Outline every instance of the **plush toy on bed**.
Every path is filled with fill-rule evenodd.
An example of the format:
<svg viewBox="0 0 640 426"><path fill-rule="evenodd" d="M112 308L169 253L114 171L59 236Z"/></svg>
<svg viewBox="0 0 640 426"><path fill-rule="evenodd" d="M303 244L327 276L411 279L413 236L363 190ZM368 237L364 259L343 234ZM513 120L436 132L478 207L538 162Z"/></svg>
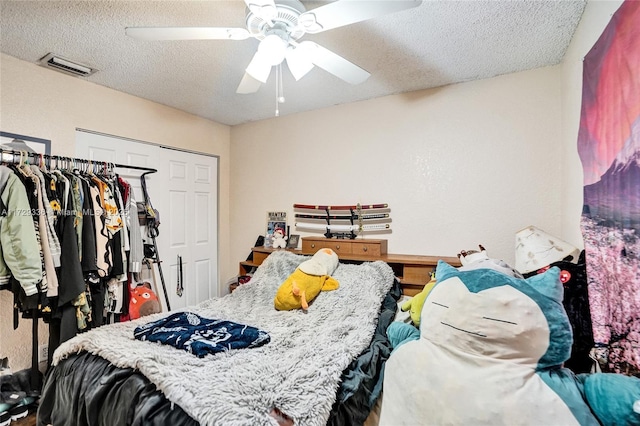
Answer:
<svg viewBox="0 0 640 426"><path fill-rule="evenodd" d="M312 258L300 264L296 269L280 286L275 297L274 302L275 309L279 310L308 309L308 303L315 299L321 291L335 290L339 287L339 283L331 276L335 271L338 266L339 260L337 254L330 249L327 248L317 251Z"/></svg>
<svg viewBox="0 0 640 426"><path fill-rule="evenodd" d="M410 317L412 322L415 327L420 327L420 322L421 312L425 301L428 295L435 285L436 283L435 275L433 275L430 281L424 287L422 291L411 298L402 304L401 309L403 312L410 311Z"/></svg>
<svg viewBox="0 0 640 426"><path fill-rule="evenodd" d="M463 250L457 255L462 265L458 270L469 270L481 268L488 268L496 270L512 276L522 278L522 275L516 270L512 268L505 262L501 260L488 257L486 250L482 245L478 245L480 250ZM410 315L412 322L416 327L420 327L420 319L425 299L433 288L436 282L434 275L429 283L427 283L421 292L417 294L401 306L401 311L410 311Z"/></svg>
<svg viewBox="0 0 640 426"><path fill-rule="evenodd" d="M518 271L513 268L501 259L491 258L488 255L485 248L480 243L479 248L481 250L468 250L470 251L463 250L457 255L462 265L458 269L463 271L484 268L492 269L506 274L513 277L523 278L523 275Z"/></svg>
<svg viewBox="0 0 640 426"><path fill-rule="evenodd" d="M571 327L562 303L563 287L559 278L560 270L554 267L542 274L525 279L515 277L492 268L459 270L440 260L436 272L437 283L428 296L423 307L419 335L394 344L398 346L386 362L380 425L410 424L415 425L451 424L458 425L640 425L640 379L619 374L596 373L576 375L561 365L570 357L572 341Z"/></svg>

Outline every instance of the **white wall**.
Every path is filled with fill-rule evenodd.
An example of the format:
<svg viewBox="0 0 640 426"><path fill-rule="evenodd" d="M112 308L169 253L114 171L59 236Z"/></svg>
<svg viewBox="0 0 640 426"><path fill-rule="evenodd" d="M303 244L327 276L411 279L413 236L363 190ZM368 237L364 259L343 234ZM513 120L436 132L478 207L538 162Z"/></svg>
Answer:
<svg viewBox="0 0 640 426"><path fill-rule="evenodd" d="M563 166L562 225L562 234L564 239L577 245L583 247L580 225L580 219L583 203L583 171L577 149L577 141L581 110L583 58L590 50L598 39L609 22L612 16L623 2L619 0L611 1L589 1L582 16L580 24L564 57L562 68L562 102L563 124L562 132Z"/></svg>
<svg viewBox="0 0 640 426"><path fill-rule="evenodd" d="M2 131L52 140L52 153L74 157L76 128L80 128L218 155L220 159L219 200L219 267L222 285L228 276L237 272L237 262L231 271L225 268L234 263L228 259L229 229L229 209L230 127L94 84L81 79L69 76L2 54L0 58L0 127ZM21 320L19 329L14 331L12 327L12 294L3 290L0 294L0 356L9 356L11 369L17 370L30 367L31 320ZM47 328L40 325L41 342L46 342Z"/></svg>
<svg viewBox="0 0 640 426"><path fill-rule="evenodd" d="M392 96L295 115L236 126L231 129L232 145L231 194L232 256L240 260L246 257L257 236L264 233L266 210L282 210L293 216L293 203L324 204L388 203L391 209L392 233L380 237L389 239L389 253L453 256L462 249L471 249L482 243L492 255L514 263L514 232L532 223L556 235L560 235L562 220L560 189L562 175L561 68L556 66L439 88Z"/></svg>

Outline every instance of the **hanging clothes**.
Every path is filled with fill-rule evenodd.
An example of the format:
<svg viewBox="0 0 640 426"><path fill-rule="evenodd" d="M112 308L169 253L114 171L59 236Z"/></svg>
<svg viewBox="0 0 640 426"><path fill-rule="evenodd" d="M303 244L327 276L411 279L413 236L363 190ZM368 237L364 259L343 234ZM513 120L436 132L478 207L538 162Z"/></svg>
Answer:
<svg viewBox="0 0 640 426"><path fill-rule="evenodd" d="M137 205L129 184L106 167L99 172L95 170L79 170L74 160L74 170L69 170L70 163L64 159L64 168L46 166L42 161L37 165L30 165L21 155L19 164L0 165L0 288L13 291L17 307L14 313L14 323L17 327L17 313L21 311L24 318L43 318L49 325L49 348L50 354L63 342L85 330L103 325L107 319L111 322L127 319L130 292L128 283L132 275L140 272L143 259L143 239L137 216ZM131 217L133 207L135 217Z"/></svg>
<svg viewBox="0 0 640 426"><path fill-rule="evenodd" d="M83 219L82 242L82 255L81 259L82 269L85 274L90 273L97 273L98 269L97 264L96 230L94 218L96 213L94 209L91 197L90 184L86 178L82 178L82 182L84 197L82 207Z"/></svg>
<svg viewBox="0 0 640 426"><path fill-rule="evenodd" d="M44 175L43 171L33 164L31 168L33 172L39 178L43 205L43 210L46 220L47 237L49 241L50 250L54 265L56 267L60 265L60 256L61 250L59 241L55 232L55 215L52 206L52 201L49 197L52 182L47 182L48 179Z"/></svg>
<svg viewBox="0 0 640 426"><path fill-rule="evenodd" d="M45 270L43 276L46 277L47 285L47 297L51 297L57 295L58 291L58 282L53 258L51 248L51 240L55 237L56 241L58 236L50 231L45 206L43 186L39 176L36 175L37 168L33 171L33 165L31 171L37 180L33 179L36 184L37 198L37 210L33 215L37 217L41 251L43 257Z"/></svg>
<svg viewBox="0 0 640 426"><path fill-rule="evenodd" d="M129 244L130 248L129 253L129 262L128 266L129 272L137 274L142 271L142 265L144 258L144 244L142 238L142 232L137 213L137 203L133 192L129 184L121 178L119 178L121 185L125 188L126 200L124 202L126 206L125 211L129 228Z"/></svg>
<svg viewBox="0 0 640 426"><path fill-rule="evenodd" d="M25 188L12 170L0 164L0 194L1 198L0 215L0 289L8 286L10 277L13 276L18 282L27 297L36 295L38 291L38 285L41 281L43 273L39 250L32 218L30 214L31 209Z"/></svg>
<svg viewBox="0 0 640 426"><path fill-rule="evenodd" d="M87 167L83 170L77 169L83 160L77 162L65 160L62 168L58 167L58 158L52 168L50 156L31 156L12 152L11 161L7 161L6 151L0 150L0 264L0 290L9 290L14 294L13 327L18 328L19 314L36 322L41 318L49 325L49 364L56 347L81 332L111 322L128 319L129 285L124 284L131 276L140 272L143 258L142 234L137 219L137 208L130 185L105 164L101 171ZM37 334L34 330L32 341L34 353L38 344ZM39 158L37 165L29 165L29 158ZM134 205L134 219L130 217ZM39 374L36 366L33 375ZM156 170L141 168L148 172Z"/></svg>

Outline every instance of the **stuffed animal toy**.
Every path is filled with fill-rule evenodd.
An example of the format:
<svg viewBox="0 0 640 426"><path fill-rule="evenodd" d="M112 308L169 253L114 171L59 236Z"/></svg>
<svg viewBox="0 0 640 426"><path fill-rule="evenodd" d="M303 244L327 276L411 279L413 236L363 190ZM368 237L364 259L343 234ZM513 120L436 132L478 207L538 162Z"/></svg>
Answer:
<svg viewBox="0 0 640 426"><path fill-rule="evenodd" d="M509 266L508 264L501 260L489 258L485 249L482 245L478 245L480 250L471 250L467 251L463 250L457 255L463 265L458 269L463 270L469 270L481 268L490 268L504 273L508 275L522 278L521 274ZM428 295L436 283L434 273L430 282L426 284L423 290L401 306L401 311L406 311L410 310L410 315L412 322L416 327L420 327L420 318L425 299Z"/></svg>
<svg viewBox="0 0 640 426"><path fill-rule="evenodd" d="M272 238L273 238L272 245L273 248L285 248L287 243L285 242L288 238L285 234L284 230L281 228L275 228L274 231Z"/></svg>
<svg viewBox="0 0 640 426"><path fill-rule="evenodd" d="M157 296L151 289L151 284L148 282L138 284L131 292L129 308L130 319L136 319L148 315L161 312L161 307Z"/></svg>
<svg viewBox="0 0 640 426"><path fill-rule="evenodd" d="M339 260L337 254L330 249L326 248L317 251L312 258L300 264L296 269L280 286L275 297L274 302L275 309L280 310L290 310L302 308L303 310L307 310L310 302L316 298L320 291L328 291L337 289L339 285L338 281L331 276L335 271L338 266Z"/></svg>
<svg viewBox="0 0 640 426"><path fill-rule="evenodd" d="M428 295L436 284L435 276L433 273L431 281L426 284L421 292L417 294L407 301L401 305L401 310L405 312L410 310L410 315L412 323L416 327L420 327L420 319L423 306L426 299Z"/></svg>
<svg viewBox="0 0 640 426"><path fill-rule="evenodd" d="M468 250L470 251L463 250L457 255L462 265L467 265L477 261L487 260L488 258L485 248L481 245L479 245L479 250Z"/></svg>
<svg viewBox="0 0 640 426"><path fill-rule="evenodd" d="M386 361L380 425L410 424L415 425L640 425L640 379L620 374L595 373L578 375L561 366L570 356L572 337L570 324L562 303L563 289L558 268L554 267L543 273L526 279L511 276L490 267L461 271L440 260L436 272L437 285L430 291L423 308L419 337L396 332L395 336L409 336L410 341L391 342L400 345ZM404 322L395 327L413 327Z"/></svg>
<svg viewBox="0 0 640 426"><path fill-rule="evenodd" d="M483 268L487 268L502 272L513 277L523 278L522 274L500 259L490 258L487 254L486 250L482 245L478 245L480 250L471 250L467 251L463 250L457 255L462 265L458 270L469 270Z"/></svg>

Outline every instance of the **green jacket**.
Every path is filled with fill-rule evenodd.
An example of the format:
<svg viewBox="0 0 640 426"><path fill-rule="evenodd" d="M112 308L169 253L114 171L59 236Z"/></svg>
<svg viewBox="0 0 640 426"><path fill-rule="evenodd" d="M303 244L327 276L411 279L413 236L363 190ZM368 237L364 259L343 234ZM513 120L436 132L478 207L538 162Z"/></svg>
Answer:
<svg viewBox="0 0 640 426"><path fill-rule="evenodd" d="M12 276L19 282L28 297L38 292L38 284L42 279L43 275L40 254L40 248L37 241L31 210L24 185L11 169L5 166L0 166L0 286L4 287Z"/></svg>

